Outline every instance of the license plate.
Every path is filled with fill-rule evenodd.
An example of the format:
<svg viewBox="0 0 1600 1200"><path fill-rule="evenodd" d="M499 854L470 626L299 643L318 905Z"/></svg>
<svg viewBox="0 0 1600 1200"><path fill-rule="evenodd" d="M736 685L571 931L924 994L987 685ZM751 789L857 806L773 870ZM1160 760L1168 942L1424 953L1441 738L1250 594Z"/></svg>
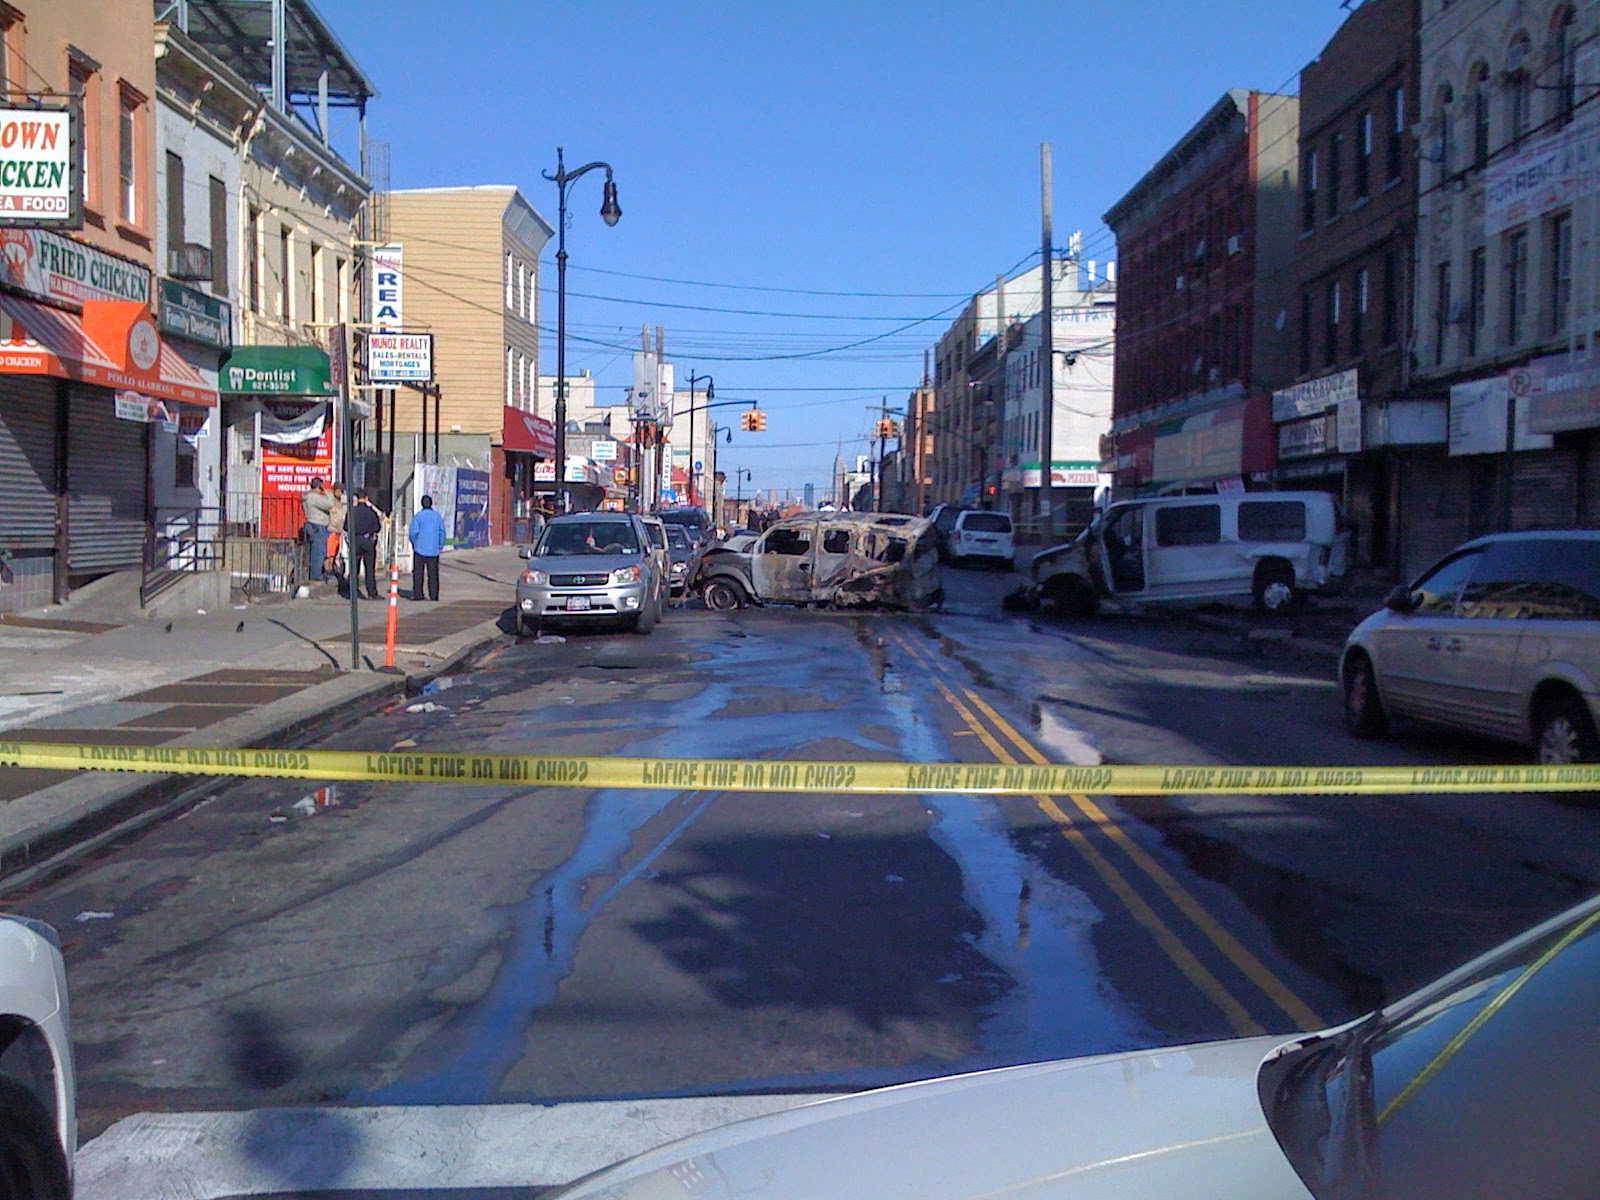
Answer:
<svg viewBox="0 0 1600 1200"><path fill-rule="evenodd" d="M589 597L578 596L568 597L566 605L567 611L588 611L591 607L591 603Z"/></svg>

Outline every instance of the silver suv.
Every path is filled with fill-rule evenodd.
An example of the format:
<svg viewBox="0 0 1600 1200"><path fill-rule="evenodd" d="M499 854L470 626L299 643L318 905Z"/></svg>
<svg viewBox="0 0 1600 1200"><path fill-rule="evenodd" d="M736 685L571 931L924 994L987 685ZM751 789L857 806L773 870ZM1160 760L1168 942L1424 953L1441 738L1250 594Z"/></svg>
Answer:
<svg viewBox="0 0 1600 1200"><path fill-rule="evenodd" d="M1382 735L1390 717L1405 717L1486 734L1532 746L1542 764L1600 761L1600 531L1503 533L1471 541L1454 551L1408 587L1396 588L1380 611L1367 618L1349 636L1340 662L1346 727L1359 737Z"/></svg>
<svg viewBox="0 0 1600 1200"><path fill-rule="evenodd" d="M558 516L548 522L534 546L521 551L527 563L516 588L516 605L520 627L524 633L536 633L544 625L566 622L578 624L615 622L647 635L665 611L667 591L662 561L642 520L630 513L587 512Z"/></svg>

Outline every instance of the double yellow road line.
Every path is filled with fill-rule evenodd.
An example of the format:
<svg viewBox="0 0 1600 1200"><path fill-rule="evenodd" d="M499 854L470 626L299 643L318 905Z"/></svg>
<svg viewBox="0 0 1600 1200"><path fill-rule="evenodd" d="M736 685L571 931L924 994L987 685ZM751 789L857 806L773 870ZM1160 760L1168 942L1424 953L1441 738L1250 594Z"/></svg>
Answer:
<svg viewBox="0 0 1600 1200"><path fill-rule="evenodd" d="M1157 890L1179 912L1191 931L1220 952L1249 982L1300 1029L1316 1029L1327 1023L1251 952L1087 794L1079 792L1056 796L1037 792L1031 798L1052 821L1060 834L1095 872L1177 968L1219 1010L1238 1034L1245 1035L1267 1031L1146 899L1134 881ZM910 637L897 633L893 640L924 668L956 715L1000 764L1046 764L1050 761L1031 741L971 689L958 684L960 695L946 680L950 675L947 663Z"/></svg>

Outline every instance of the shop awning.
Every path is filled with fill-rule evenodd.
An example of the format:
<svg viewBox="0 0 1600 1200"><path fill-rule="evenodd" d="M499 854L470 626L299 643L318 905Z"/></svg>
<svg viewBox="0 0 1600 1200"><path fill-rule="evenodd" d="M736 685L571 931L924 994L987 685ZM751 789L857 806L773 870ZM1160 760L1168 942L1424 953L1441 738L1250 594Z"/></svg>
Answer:
<svg viewBox="0 0 1600 1200"><path fill-rule="evenodd" d="M215 407L219 395L196 370L160 337L148 307L133 301L84 301L82 317L7 293L0 293L0 373L53 376L108 388L133 391L151 398Z"/></svg>
<svg viewBox="0 0 1600 1200"><path fill-rule="evenodd" d="M219 389L222 394L329 396L334 394L329 355L319 348L310 346L259 346L234 346L219 368Z"/></svg>
<svg viewBox="0 0 1600 1200"><path fill-rule="evenodd" d="M508 452L529 453L546 460L553 460L555 453L555 428L553 422L509 406L505 406L503 419L502 448Z"/></svg>

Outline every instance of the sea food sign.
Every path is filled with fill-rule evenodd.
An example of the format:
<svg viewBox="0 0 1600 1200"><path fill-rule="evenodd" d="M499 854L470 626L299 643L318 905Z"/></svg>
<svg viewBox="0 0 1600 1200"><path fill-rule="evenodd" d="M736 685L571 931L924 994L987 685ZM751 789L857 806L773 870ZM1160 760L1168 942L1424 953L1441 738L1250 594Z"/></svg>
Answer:
<svg viewBox="0 0 1600 1200"><path fill-rule="evenodd" d="M73 110L65 109L20 108L0 105L0 223L46 224L58 227L77 227L81 225L81 176Z"/></svg>

